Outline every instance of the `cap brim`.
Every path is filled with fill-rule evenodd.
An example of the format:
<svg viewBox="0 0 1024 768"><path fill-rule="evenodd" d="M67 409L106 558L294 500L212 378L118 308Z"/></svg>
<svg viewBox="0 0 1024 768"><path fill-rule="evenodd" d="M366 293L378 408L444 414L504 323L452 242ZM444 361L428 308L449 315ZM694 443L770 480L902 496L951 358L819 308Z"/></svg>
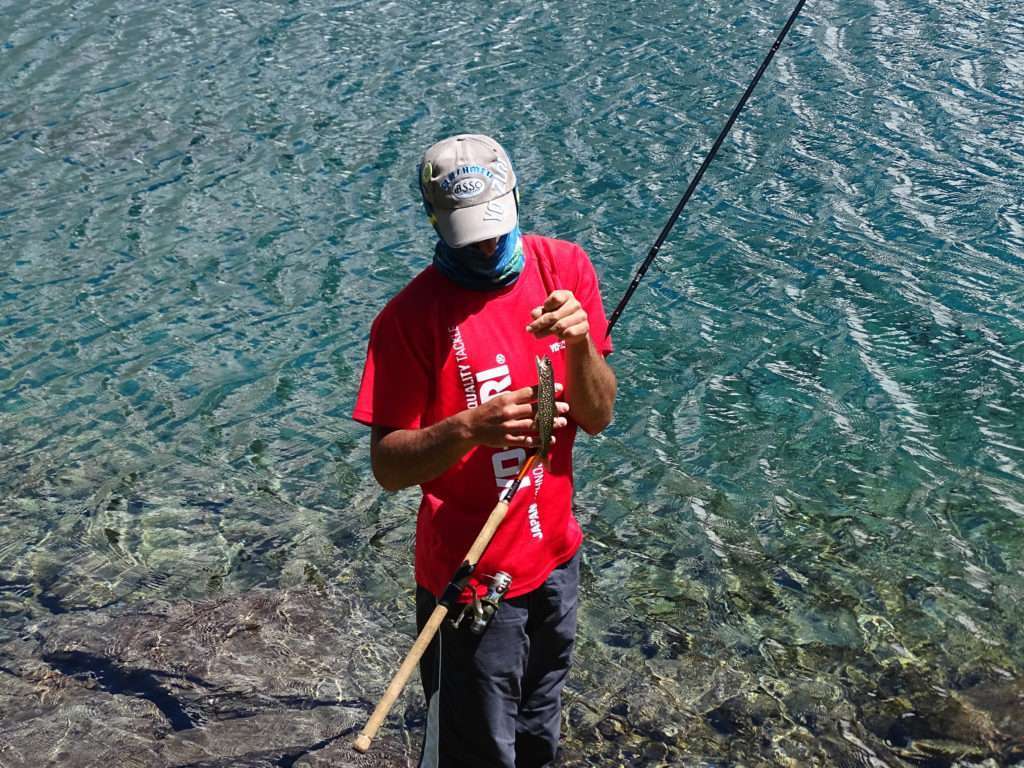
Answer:
<svg viewBox="0 0 1024 768"><path fill-rule="evenodd" d="M453 248L461 248L474 243L501 236L513 230L517 223L517 207L513 190L487 203L453 210L435 210L438 231L446 243Z"/></svg>

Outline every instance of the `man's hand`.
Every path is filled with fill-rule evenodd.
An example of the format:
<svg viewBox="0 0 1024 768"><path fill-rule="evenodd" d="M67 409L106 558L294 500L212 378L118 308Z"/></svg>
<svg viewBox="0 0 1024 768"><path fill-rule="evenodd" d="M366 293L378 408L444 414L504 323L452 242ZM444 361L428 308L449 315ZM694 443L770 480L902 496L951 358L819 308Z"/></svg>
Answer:
<svg viewBox="0 0 1024 768"><path fill-rule="evenodd" d="M501 393L476 408L464 411L458 415L463 418L471 442L476 445L483 445L494 448L531 447L535 446L537 433L535 423L537 387L526 387L521 389ZM563 401L556 401L555 430L567 425L565 415L569 409L569 404ZM555 384L556 395L560 394L563 388L561 384Z"/></svg>
<svg viewBox="0 0 1024 768"><path fill-rule="evenodd" d="M617 386L614 374L591 339L587 312L570 290L559 289L551 292L542 305L531 310L532 321L525 329L539 339L553 334L566 344L568 396L574 419L588 434L596 434L605 428L612 419Z"/></svg>
<svg viewBox="0 0 1024 768"><path fill-rule="evenodd" d="M587 341L589 331L588 314L570 290L559 289L551 292L542 305L531 310L532 322L526 327L526 331L538 338L553 334L565 342L568 347Z"/></svg>
<svg viewBox="0 0 1024 768"><path fill-rule="evenodd" d="M497 448L535 446L537 437L534 421L535 415L536 387L528 387L503 393L474 409L467 409L425 428L394 430L374 425L371 435L371 461L375 477L385 490L393 491L432 480L447 470L475 446L482 445ZM564 401L556 401L555 429L566 427L569 404ZM561 384L556 384L556 396L563 389Z"/></svg>

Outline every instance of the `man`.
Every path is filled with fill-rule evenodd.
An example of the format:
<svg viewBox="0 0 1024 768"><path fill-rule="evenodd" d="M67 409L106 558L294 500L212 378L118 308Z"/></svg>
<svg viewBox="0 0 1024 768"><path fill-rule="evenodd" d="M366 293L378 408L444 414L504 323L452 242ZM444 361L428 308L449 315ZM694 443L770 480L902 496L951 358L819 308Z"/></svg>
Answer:
<svg viewBox="0 0 1024 768"><path fill-rule="evenodd" d="M439 236L433 262L387 304L373 323L363 379L352 417L372 427L371 458L375 478L388 491L420 484L423 494L418 514L415 553L418 623L424 624L502 492L510 484L537 441L534 420L536 356L551 357L558 393L555 439L546 461L533 468L512 500L507 516L478 564L464 598L487 590L490 576L502 570L511 576L511 586L482 635L445 623L420 667L429 704L421 767L530 768L552 765L558 748L561 690L570 664L575 632L581 530L572 513L572 448L577 425L594 435L611 421L617 380L604 358L612 350L594 269L582 249L564 241L521 235L518 225L518 194L513 166L502 147L488 136L463 134L440 141L425 152L420 165L420 190L430 220Z"/></svg>

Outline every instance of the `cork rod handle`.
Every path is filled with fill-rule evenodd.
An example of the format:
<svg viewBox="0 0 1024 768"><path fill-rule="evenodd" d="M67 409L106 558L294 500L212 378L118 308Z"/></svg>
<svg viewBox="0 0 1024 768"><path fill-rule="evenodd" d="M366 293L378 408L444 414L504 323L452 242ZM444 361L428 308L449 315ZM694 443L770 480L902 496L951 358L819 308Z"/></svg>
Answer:
<svg viewBox="0 0 1024 768"><path fill-rule="evenodd" d="M360 753L366 753L370 748L372 741L430 643L440 627L449 609L446 605L439 604L434 609L399 669L395 674L362 731L353 743L353 748ZM479 560L507 513L509 502L503 499L497 503L466 555L465 560L475 565ZM525 468L533 463L528 461Z"/></svg>

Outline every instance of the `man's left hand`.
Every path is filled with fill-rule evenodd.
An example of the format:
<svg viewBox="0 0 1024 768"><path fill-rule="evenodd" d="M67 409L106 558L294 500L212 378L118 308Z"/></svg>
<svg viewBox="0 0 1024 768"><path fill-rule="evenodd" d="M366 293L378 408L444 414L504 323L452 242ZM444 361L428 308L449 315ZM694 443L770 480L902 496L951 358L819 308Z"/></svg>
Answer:
<svg viewBox="0 0 1024 768"><path fill-rule="evenodd" d="M588 314L570 290L559 289L551 292L542 305L533 309L530 314L533 320L525 329L539 339L549 335L554 335L565 341L568 346L587 341L589 330Z"/></svg>

